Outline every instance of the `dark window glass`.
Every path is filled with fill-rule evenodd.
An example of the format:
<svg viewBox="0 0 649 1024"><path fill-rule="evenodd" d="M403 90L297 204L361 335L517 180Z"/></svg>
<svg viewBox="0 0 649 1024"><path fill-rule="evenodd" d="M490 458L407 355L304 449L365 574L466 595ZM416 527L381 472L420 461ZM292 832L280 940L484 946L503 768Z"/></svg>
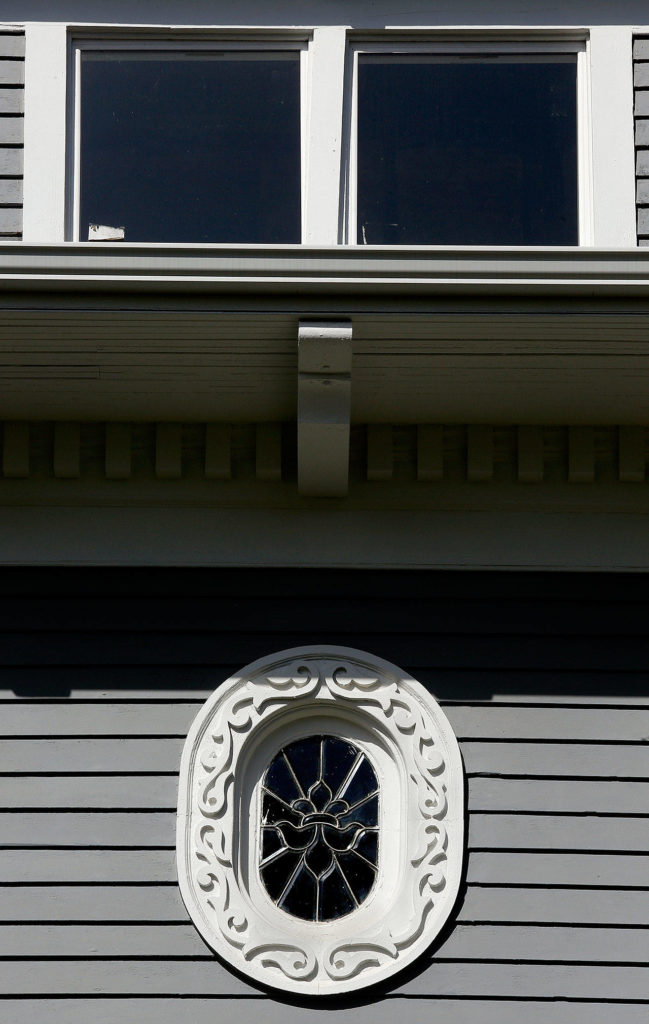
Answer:
<svg viewBox="0 0 649 1024"><path fill-rule="evenodd" d="M275 755L263 778L260 865L261 878L270 897L282 910L296 917L312 921L327 921L349 914L366 899L374 885L378 863L378 839L379 787L374 769L366 755L352 744L334 736L320 735L300 740L286 746Z"/></svg>
<svg viewBox="0 0 649 1024"><path fill-rule="evenodd" d="M283 55L99 54L86 53L81 60L80 239L87 240L90 223L125 228L125 241L256 243L299 243L301 234L300 155L300 54Z"/></svg>
<svg viewBox="0 0 649 1024"><path fill-rule="evenodd" d="M575 245L578 241L577 101L577 56L524 59L488 58L437 59L360 57L359 61L357 242L368 244Z"/></svg>

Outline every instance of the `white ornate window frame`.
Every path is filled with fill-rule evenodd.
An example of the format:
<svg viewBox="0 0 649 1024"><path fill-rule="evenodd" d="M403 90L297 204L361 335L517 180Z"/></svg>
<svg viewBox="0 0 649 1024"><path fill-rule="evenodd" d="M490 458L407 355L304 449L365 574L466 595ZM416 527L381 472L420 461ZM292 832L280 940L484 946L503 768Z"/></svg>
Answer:
<svg viewBox="0 0 649 1024"><path fill-rule="evenodd" d="M343 993L380 982L409 964L430 945L448 919L460 888L464 839L464 787L460 749L445 714L424 687L391 664L363 652L345 648L319 646L286 650L255 662L220 686L201 709L189 732L181 760L177 832L178 876L184 903L203 938L228 964L261 983L308 995ZM327 731L349 740L370 757L380 784L378 880L366 900L353 912L326 924L295 919L273 903L258 876L261 778L273 755L289 741Z"/></svg>

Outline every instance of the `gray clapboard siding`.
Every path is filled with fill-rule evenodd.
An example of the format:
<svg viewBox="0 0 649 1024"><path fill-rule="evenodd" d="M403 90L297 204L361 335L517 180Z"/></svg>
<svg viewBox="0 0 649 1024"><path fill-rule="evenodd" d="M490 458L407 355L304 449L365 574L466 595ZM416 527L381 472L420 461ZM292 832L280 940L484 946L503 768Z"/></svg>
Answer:
<svg viewBox="0 0 649 1024"><path fill-rule="evenodd" d="M649 815L649 782L637 782L592 781L579 779L570 780L522 779L487 777L474 777L469 780L469 805L473 811L519 811L558 812L580 814L594 813L639 814Z"/></svg>
<svg viewBox="0 0 649 1024"><path fill-rule="evenodd" d="M622 745L610 744L477 741L464 741L461 745L467 774L521 775L531 777L560 776L611 779L649 779L649 754L646 745ZM0 772L32 773L47 772L53 774L103 772L109 773L178 772L183 739L146 737L141 739L46 739L4 740L0 747Z"/></svg>
<svg viewBox="0 0 649 1024"><path fill-rule="evenodd" d="M470 885L458 916L459 921L520 922L562 924L646 926L649 921L649 891L630 891L594 889L560 889L512 887L495 887Z"/></svg>
<svg viewBox="0 0 649 1024"><path fill-rule="evenodd" d="M157 883L177 884L177 878L174 849L157 850L146 849L134 850L113 850L108 857L104 849L87 849L77 850L73 853L64 849L45 850L15 849L0 850L0 877L6 884L53 883L79 884L86 883Z"/></svg>
<svg viewBox="0 0 649 1024"><path fill-rule="evenodd" d="M409 1011L443 1022L562 1022L646 1020L649 998L646 967L649 912L648 782L649 710L647 619L649 587L637 579L572 582L417 574L391 574L388 588L364 574L248 574L159 575L155 578L116 573L105 587L95 576L39 573L32 583L23 572L12 577L20 599L4 598L0 676L6 700L0 708L0 772L18 773L0 778L0 956L28 958L0 964L0 992L25 999L3 1005L35 1008L37 994L55 1024L71 1020L125 1020L181 1021L188 1005L227 1017L233 1012L229 997L258 1018L307 1021L312 1011L268 999L218 963L191 927L176 884L174 821L178 763L184 735L202 700L218 682L259 653L320 638L369 648L398 662L447 699L445 708L460 738L467 769L470 817L467 885L458 909L458 924L416 976L395 978L393 992L407 996ZM395 997L366 1007L376 1020L388 1005L391 1021L400 1004ZM321 626L314 592L323 595Z"/></svg>
<svg viewBox="0 0 649 1024"><path fill-rule="evenodd" d="M438 1024L522 1024L571 1024L646 1024L648 1006L628 1003L600 1004L591 1001L570 1003L549 1000L535 1001L466 1000L446 998L442 1001L423 998L415 999L389 995L373 998L371 1005L335 1009L335 1024L393 1024L394 1020L411 1019L419 1022L433 1019ZM215 998L170 998L130 999L126 997L106 999L5 1000L3 1008L11 1024L32 1024L38 1017L61 1024L121 1024L127 1021L142 1024L193 1024L203 1020L227 1018L234 1012L226 1000ZM261 1014L265 1024L305 1024L316 1019L318 1005L309 1008L265 1000L258 996L237 1000L235 1011L238 1024L258 1024Z"/></svg>
<svg viewBox="0 0 649 1024"><path fill-rule="evenodd" d="M619 928L597 929L557 926L548 927L458 924L446 941L436 947L434 961L451 959L480 961L505 960L528 961L644 964L649 958L649 928ZM44 924L39 926L27 925L4 925L0 933L0 957L55 957L65 950L65 956L89 959L125 956L146 958L163 957L192 959L208 957L213 960L212 954L192 924L104 924L62 925Z"/></svg>
<svg viewBox="0 0 649 1024"><path fill-rule="evenodd" d="M228 971L213 957L203 960L172 961L147 959L127 962L94 960L51 960L0 962L0 990L9 996L18 995L177 995L180 991L185 995L249 996L257 990ZM511 964L468 962L459 963L438 961L429 964L417 977L395 981L394 992L409 996L521 998L523 992L529 999L560 998L566 999L647 1001L647 972L643 967L570 964Z"/></svg>
<svg viewBox="0 0 649 1024"><path fill-rule="evenodd" d="M177 804L178 782L176 775L135 776L56 776L38 780L30 776L0 777L0 809L85 809L174 810Z"/></svg>
<svg viewBox="0 0 649 1024"><path fill-rule="evenodd" d="M646 852L649 848L649 818L632 818L588 816L516 815L476 813L470 816L468 842L470 849L566 850ZM61 811L53 813L41 812L0 813L0 846L5 847L132 847L153 848L172 847L175 842L175 812L142 812L124 813L103 811L91 813Z"/></svg>
<svg viewBox="0 0 649 1024"><path fill-rule="evenodd" d="M509 886L571 886L646 889L649 876L649 855L598 854L590 853L498 851L494 852L471 852L468 858L467 879L469 884ZM174 849L111 849L109 857L102 848L69 850L65 849L0 849L0 877L5 884L60 884L108 883L112 884L153 883L175 884L177 880Z"/></svg>
<svg viewBox="0 0 649 1024"><path fill-rule="evenodd" d="M566 778L557 780L473 776L468 779L469 805L474 812L493 811L588 814L649 815L649 782L599 781ZM36 781L30 776L0 777L0 810L27 809L59 810L175 810L179 784L175 774L165 775L138 775L52 776Z"/></svg>
<svg viewBox="0 0 649 1024"><path fill-rule="evenodd" d="M24 111L24 89L18 89L0 88L0 115L9 114L22 114Z"/></svg>
<svg viewBox="0 0 649 1024"><path fill-rule="evenodd" d="M22 231L22 191L24 120L22 116L3 116L23 114L24 106L24 67L25 38L23 32L0 30L0 237L20 238Z"/></svg>
<svg viewBox="0 0 649 1024"><path fill-rule="evenodd" d="M189 918L177 886L156 884L140 885L97 885L76 885L0 886L0 922L12 923L31 922L151 922L188 923ZM562 889L472 885L468 887L458 914L459 922L557 924L595 926L645 927L649 921L649 890Z"/></svg>
<svg viewBox="0 0 649 1024"><path fill-rule="evenodd" d="M649 876L649 855L628 856L611 854L551 852L539 853L472 852L468 860L467 881L472 884L508 886L514 885L608 887L619 889L626 888L646 889Z"/></svg>
<svg viewBox="0 0 649 1024"><path fill-rule="evenodd" d="M633 54L634 58L635 114L636 135L637 217L638 240L641 245L649 236L649 51L647 47L648 39L638 37L634 42Z"/></svg>
<svg viewBox="0 0 649 1024"><path fill-rule="evenodd" d="M507 707L481 704L465 706L456 704L446 706L445 711L459 739L560 740L649 743L649 706L630 709L608 708ZM0 736L114 736L125 737L129 735L167 737L185 736L200 707L197 702L185 703L179 701L167 704L104 703L100 713L94 713L86 704L62 703L25 703L0 706Z"/></svg>

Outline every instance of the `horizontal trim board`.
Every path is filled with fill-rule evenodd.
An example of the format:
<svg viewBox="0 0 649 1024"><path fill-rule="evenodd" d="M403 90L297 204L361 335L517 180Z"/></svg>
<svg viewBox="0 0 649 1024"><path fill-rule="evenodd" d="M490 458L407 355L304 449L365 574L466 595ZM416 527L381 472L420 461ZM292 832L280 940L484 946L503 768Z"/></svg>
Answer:
<svg viewBox="0 0 649 1024"><path fill-rule="evenodd" d="M512 853L500 852L472 852L468 860L468 884L508 886L516 885L531 886L605 887L616 889L649 889L649 855L562 853ZM170 849L113 850L108 857L103 849L82 849L72 852L64 849L0 849L0 876L6 884L67 884L76 885L105 883L128 884L176 884L175 850Z"/></svg>
<svg viewBox="0 0 649 1024"><path fill-rule="evenodd" d="M506 778L473 776L468 779L468 806L472 812L537 812L542 814L561 813L604 815L649 815L649 782L605 781L582 779ZM175 809L178 795L178 776L174 773L167 775L131 775L5 776L0 778L0 810L29 809L85 811L98 809L155 811Z"/></svg>
<svg viewBox="0 0 649 1024"><path fill-rule="evenodd" d="M645 745L534 742L464 741L461 748L468 774L494 774L498 775L595 777L603 779L649 779L649 760ZM0 773L104 773L119 774L127 772L142 773L178 772L183 739L155 738L121 739L21 739L5 740L0 746Z"/></svg>
<svg viewBox="0 0 649 1024"><path fill-rule="evenodd" d="M649 816L637 818L587 816L517 815L472 813L469 818L468 844L471 849L569 850L634 852L645 853L649 848ZM103 811L92 813L60 811L55 813L23 811L19 813L0 813L0 847L143 847L174 847L175 841L176 812L138 812L126 813Z"/></svg>
<svg viewBox="0 0 649 1024"><path fill-rule="evenodd" d="M31 1024L38 1017L62 1024L122 1024L126 1020L147 1024L190 1024L225 1013L236 1013L238 1024L257 1024L262 1014L265 1024L304 1024L315 1009L295 1006L259 995L248 998L238 998L235 1005L217 997L141 998L135 997L76 999L8 999L3 1002L3 1010L13 1024ZM550 1000L532 1001L519 996L509 1001L429 997L413 998L389 995L373 998L370 1005L357 1006L352 1009L335 1006L336 1024L392 1024L395 1018L422 1020L433 1017L437 1024L520 1024L523 1016L526 1024L583 1024L586 1018L590 1024L610 1024L613 1016L616 1024L646 1024L647 1006L629 1003L599 1004L594 1002L558 1003Z"/></svg>
<svg viewBox="0 0 649 1024"><path fill-rule="evenodd" d="M539 708L522 706L511 708L484 705L464 706L458 704L446 706L446 713L459 739L497 739L647 742L649 737L649 708L604 710L573 708ZM15 704L2 707L0 718L0 736L126 736L130 735L185 736L199 709L196 703L180 703L174 704L103 704L99 714L92 705L68 704ZM214 688L221 682L215 675Z"/></svg>
<svg viewBox="0 0 649 1024"><path fill-rule="evenodd" d="M240 978L226 971L214 957L204 961L179 961L151 960L129 961L128 966L118 961L76 961L0 962L0 989L8 995L137 994L233 995L250 995L256 990ZM396 980L394 991L406 995L519 997L524 991L528 998L561 998L625 1000L646 1000L646 970L638 967L610 966L493 964L436 962L430 965L417 977L406 980Z"/></svg>
<svg viewBox="0 0 649 1024"><path fill-rule="evenodd" d="M579 962L641 964L649 960L649 929L554 927L479 925L457 924L445 942L435 948L434 958L484 961L497 960L515 960L521 962ZM190 923L174 925L137 924L53 925L4 925L0 933L0 958L58 957L87 959L119 957L216 958Z"/></svg>
<svg viewBox="0 0 649 1024"><path fill-rule="evenodd" d="M373 291L387 298L387 293L445 292L517 294L592 294L594 286L603 293L649 295L648 255L641 250L527 249L457 247L452 249L404 247L397 249L375 246L324 248L301 246L154 245L121 242L119 248L99 243L69 243L65 245L24 245L19 252L0 248L0 283L7 289L22 285L50 290L118 289L180 290L274 291L320 291L343 295Z"/></svg>
<svg viewBox="0 0 649 1024"><path fill-rule="evenodd" d="M31 922L143 922L187 923L189 919L177 885L151 885L37 885L0 886L0 922L12 923ZM637 927L647 928L649 921L649 888L642 891L555 888L492 887L473 884L466 889L458 914L459 922L522 923L532 924Z"/></svg>

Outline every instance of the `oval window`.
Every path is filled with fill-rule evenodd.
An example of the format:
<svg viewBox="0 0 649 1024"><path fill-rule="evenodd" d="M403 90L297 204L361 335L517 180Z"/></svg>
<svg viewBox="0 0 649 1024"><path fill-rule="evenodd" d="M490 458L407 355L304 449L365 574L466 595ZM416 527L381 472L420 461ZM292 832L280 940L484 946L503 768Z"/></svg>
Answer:
<svg viewBox="0 0 649 1024"><path fill-rule="evenodd" d="M274 757L262 780L260 872L266 891L277 906L292 916L311 921L330 921L350 913L363 903L374 886L378 865L378 832L379 786L375 771L366 754L351 743L331 735L309 736L283 747Z"/></svg>
<svg viewBox="0 0 649 1024"><path fill-rule="evenodd" d="M385 980L424 952L449 918L460 887L464 840L464 782L459 746L443 711L423 686L393 665L364 652L337 647L309 647L280 652L247 666L220 686L201 709L190 730L181 760L177 834L178 877L183 899L200 934L226 962L256 981L306 995L343 993Z"/></svg>

